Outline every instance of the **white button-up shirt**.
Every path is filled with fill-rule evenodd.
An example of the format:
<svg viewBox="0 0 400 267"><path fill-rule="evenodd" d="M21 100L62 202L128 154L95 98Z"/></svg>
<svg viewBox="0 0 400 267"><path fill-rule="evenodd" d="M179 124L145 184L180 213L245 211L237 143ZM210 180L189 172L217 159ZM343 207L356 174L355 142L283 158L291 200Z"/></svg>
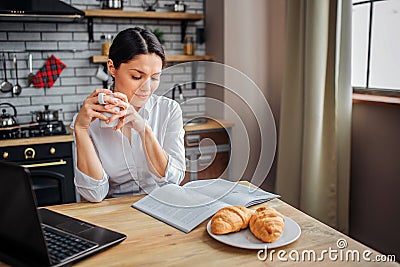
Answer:
<svg viewBox="0 0 400 267"><path fill-rule="evenodd" d="M168 155L168 164L166 170L165 177L160 178L155 175L149 170L141 139L138 133L132 129L131 145L124 134L119 130L116 131L111 128L101 128L99 119L94 120L90 125L89 130L89 134L93 143L103 168L103 176L102 180L97 180L81 172L77 167L76 161L77 157L75 148L75 178L74 180L77 191L86 199L93 202L97 202L101 201L106 197L116 197L126 195L149 193L156 188L168 183L173 183L178 184L183 180L185 173L185 164L184 133L182 115L181 109L178 103L168 98L161 96L152 95L144 106L138 112L146 121L162 148ZM73 129L77 114L76 113L71 124L71 128Z"/></svg>

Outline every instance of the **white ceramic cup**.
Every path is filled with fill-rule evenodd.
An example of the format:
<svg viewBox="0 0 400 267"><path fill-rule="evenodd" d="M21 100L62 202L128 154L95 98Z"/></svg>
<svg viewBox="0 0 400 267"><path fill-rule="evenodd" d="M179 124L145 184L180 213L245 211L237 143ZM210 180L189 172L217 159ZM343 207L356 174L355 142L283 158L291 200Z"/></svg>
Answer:
<svg viewBox="0 0 400 267"><path fill-rule="evenodd" d="M100 127L103 128L111 128L115 127L118 123L118 119L117 119L107 124L105 120L100 120ZM100 102L98 103L104 105L109 103L105 101L104 102L104 97L107 94L101 93L98 94L98 101ZM102 112L102 114L108 117L110 117L115 115L107 112ZM120 107L113 107L113 109L119 112L120 111ZM117 98L111 95L107 95L112 98L117 99Z"/></svg>
<svg viewBox="0 0 400 267"><path fill-rule="evenodd" d="M96 73L96 78L97 78L102 81L108 81L109 77L109 74L105 72L104 71L103 66L100 65L98 68L97 72Z"/></svg>

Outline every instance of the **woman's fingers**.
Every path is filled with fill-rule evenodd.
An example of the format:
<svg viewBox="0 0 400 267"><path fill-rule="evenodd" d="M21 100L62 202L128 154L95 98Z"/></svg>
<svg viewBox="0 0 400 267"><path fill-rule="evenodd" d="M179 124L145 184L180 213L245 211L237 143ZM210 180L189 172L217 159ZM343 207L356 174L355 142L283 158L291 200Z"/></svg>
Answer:
<svg viewBox="0 0 400 267"><path fill-rule="evenodd" d="M96 89L88 96L91 97L98 97L96 96L100 93L105 93L107 95L111 95L112 93L112 91L108 89L100 88Z"/></svg>
<svg viewBox="0 0 400 267"><path fill-rule="evenodd" d="M123 110L127 109L129 105L129 104L127 101L127 96L124 94L117 92L115 93L110 94L112 95L108 95L101 93L100 93L97 95L99 104L111 104L115 107L116 106Z"/></svg>
<svg viewBox="0 0 400 267"><path fill-rule="evenodd" d="M86 113L86 117L90 118L92 122L95 118L98 118L102 120L108 120L108 117L102 113L92 109L88 109Z"/></svg>
<svg viewBox="0 0 400 267"><path fill-rule="evenodd" d="M122 93L118 92L114 92L113 95L115 97L120 99L124 102L128 103L128 99L126 95Z"/></svg>
<svg viewBox="0 0 400 267"><path fill-rule="evenodd" d="M84 101L81 108L79 112L80 114L77 119L76 124L83 128L88 128L91 122L97 118L106 122L109 123L125 115L127 113L123 110L126 110L129 104L127 102L127 98L124 94L116 93L116 98L114 97L113 92L107 89L95 89ZM105 104L100 104L98 100L102 100ZM106 116L111 114L111 117ZM99 93L101 95L99 98Z"/></svg>
<svg viewBox="0 0 400 267"><path fill-rule="evenodd" d="M109 117L106 118L109 119L105 122L108 124L111 123L115 120L119 120L120 116L118 114L114 114L116 115L113 115Z"/></svg>
<svg viewBox="0 0 400 267"><path fill-rule="evenodd" d="M108 117L102 113L95 112L92 117L95 118L99 118L99 119L107 121L109 118L110 117Z"/></svg>
<svg viewBox="0 0 400 267"><path fill-rule="evenodd" d="M99 93L97 96L96 102L101 105L109 104L113 104L115 105L122 101L119 99L115 97L110 94L111 95L108 95L104 93Z"/></svg>
<svg viewBox="0 0 400 267"><path fill-rule="evenodd" d="M113 93L113 92L107 89L95 89L85 100L82 106L86 117L92 121L96 118L106 121L107 124L111 123L116 120L118 120L118 124L114 129L119 129L123 126L124 122L123 117L127 114L127 110L130 109L130 105L128 102L127 96L125 94L118 92Z"/></svg>
<svg viewBox="0 0 400 267"><path fill-rule="evenodd" d="M122 126L126 123L124 122L125 116L122 116L121 118L120 116L117 124L114 128L114 130L118 130L122 128Z"/></svg>

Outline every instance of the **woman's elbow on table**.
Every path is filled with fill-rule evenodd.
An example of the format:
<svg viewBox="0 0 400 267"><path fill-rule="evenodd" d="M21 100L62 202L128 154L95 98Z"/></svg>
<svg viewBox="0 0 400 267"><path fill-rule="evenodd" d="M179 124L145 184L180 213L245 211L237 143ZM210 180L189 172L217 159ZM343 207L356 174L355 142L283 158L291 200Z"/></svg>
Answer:
<svg viewBox="0 0 400 267"><path fill-rule="evenodd" d="M86 200L92 202L100 202L107 196L109 189L108 176L103 169L103 180L96 180L90 177L82 172L76 167L75 172L74 182L77 192Z"/></svg>
<svg viewBox="0 0 400 267"><path fill-rule="evenodd" d="M83 188L76 187L77 190L81 197L85 200L91 202L98 203L103 201L105 197L105 194L104 196L96 192L91 192L86 189L81 189Z"/></svg>
<svg viewBox="0 0 400 267"><path fill-rule="evenodd" d="M176 159L170 156L169 159L164 178L169 183L180 184L184 178L185 174L185 164Z"/></svg>

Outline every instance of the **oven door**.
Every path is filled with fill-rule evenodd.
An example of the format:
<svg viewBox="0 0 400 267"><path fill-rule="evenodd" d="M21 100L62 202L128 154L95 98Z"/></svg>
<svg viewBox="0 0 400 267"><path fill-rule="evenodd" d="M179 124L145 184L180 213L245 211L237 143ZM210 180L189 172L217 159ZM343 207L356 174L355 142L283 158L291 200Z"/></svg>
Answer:
<svg viewBox="0 0 400 267"><path fill-rule="evenodd" d="M36 197L39 206L67 203L75 202L75 193L73 181L73 167L72 158L68 158L64 159L58 159L50 161L41 161L29 162L29 164L20 164L30 170L33 187Z"/></svg>

